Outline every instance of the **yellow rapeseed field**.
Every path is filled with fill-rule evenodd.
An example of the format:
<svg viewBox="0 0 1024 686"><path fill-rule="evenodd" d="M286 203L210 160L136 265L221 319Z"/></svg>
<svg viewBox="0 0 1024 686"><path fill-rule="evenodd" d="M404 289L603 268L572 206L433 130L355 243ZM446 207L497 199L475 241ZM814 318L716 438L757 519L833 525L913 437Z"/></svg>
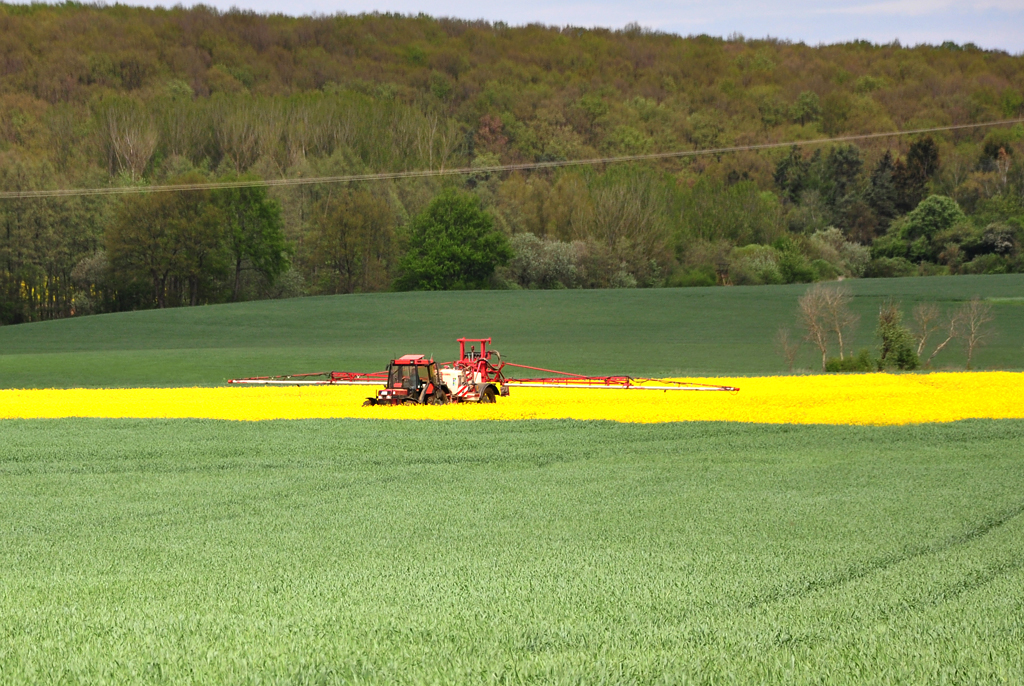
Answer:
<svg viewBox="0 0 1024 686"><path fill-rule="evenodd" d="M1024 418L1024 374L1002 372L895 375L885 374L699 379L689 381L741 387L739 393L717 392L524 388L511 388L511 396L493 405L454 405L435 407L361 407L362 400L375 392L376 387L238 387L192 388L0 390L0 418L117 417L134 418L206 418L234 420L321 418L366 418L460 420L494 419L499 420L571 418L645 423L697 420L813 424L900 424L951 421L968 418Z"/></svg>

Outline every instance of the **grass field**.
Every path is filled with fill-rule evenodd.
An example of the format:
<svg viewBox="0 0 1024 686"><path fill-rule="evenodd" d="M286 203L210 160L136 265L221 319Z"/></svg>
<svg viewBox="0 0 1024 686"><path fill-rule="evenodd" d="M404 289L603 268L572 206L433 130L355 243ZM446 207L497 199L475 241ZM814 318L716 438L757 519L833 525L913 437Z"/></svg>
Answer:
<svg viewBox="0 0 1024 686"><path fill-rule="evenodd" d="M337 369L380 370L392 354L425 353L442 360L455 358L457 336L493 337L497 348L514 362L586 373L621 373L668 376L769 374L787 371L771 342L780 325L795 325L796 300L807 286L778 286L641 290L412 293L324 297L114 314L0 328L0 387L149 386L218 384L231 377ZM1024 369L1024 275L850 280L861 322L853 347L874 345L874 320L880 300L889 295L901 300L908 314L916 302L929 299L949 308L975 295L990 298L996 317L994 339L976 357L980 368ZM963 354L953 346L936 358L936 367L963 367ZM806 347L800 364L811 369L818 363Z"/></svg>
<svg viewBox="0 0 1024 686"><path fill-rule="evenodd" d="M1019 683L1024 681L1024 420L976 421L902 428L751 426L694 423L650 426L578 422L469 423L342 421L243 423L205 421L39 420L4 422L0 471L0 683L753 683Z"/></svg>
<svg viewBox="0 0 1024 686"><path fill-rule="evenodd" d="M405 421L329 419L253 422L174 419L0 419L0 684L651 683L1024 683L1024 419L979 420L894 427L689 422L649 425L596 421ZM391 355L418 351L450 360L458 336L490 336L512 361L590 373L679 376L772 374L785 371L771 340L779 325L792 324L801 286L744 288L391 294L331 297L118 314L0 328L0 388L217 385L232 376L332 369L379 370ZM721 404L724 418L760 421L789 402L796 422L826 407L800 392L756 394L757 387L847 383L824 394L852 417L867 397L881 416L899 417L902 408L954 410L937 389L943 377L862 376L743 380L749 393L687 395L687 419ZM978 294L994 306L996 335L976 360L982 368L1024 369L1024 275L851 281L862 322L854 346L871 345L878 302L891 294L905 305L929 299L949 307ZM66 413L73 394L107 393L119 408L159 394L176 413L191 403L230 413L220 395L282 389L70 391L1 391L4 413L23 397L47 395L47 412ZM996 394L984 375L953 375L960 416L1013 416L1017 374ZM517 395L495 406L434 408L466 419L514 409ZM963 365L955 349L937 359L939 367Z"/></svg>

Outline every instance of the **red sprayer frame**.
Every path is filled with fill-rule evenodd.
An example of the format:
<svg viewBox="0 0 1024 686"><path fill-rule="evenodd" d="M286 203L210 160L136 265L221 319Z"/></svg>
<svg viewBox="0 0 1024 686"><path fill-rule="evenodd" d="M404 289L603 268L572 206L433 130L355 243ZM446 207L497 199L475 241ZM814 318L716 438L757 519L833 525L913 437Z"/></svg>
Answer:
<svg viewBox="0 0 1024 686"><path fill-rule="evenodd" d="M492 339L459 338L459 359L442 365L446 367L462 370L478 384L494 384L500 386L502 396L507 394L510 387L584 388L641 390L740 391L737 387L712 385L693 382L633 377L623 375L601 376L586 376L568 372L516 364L503 361L499 352L490 347ZM366 373L333 371L329 372L298 374L272 377L255 377L229 380L234 384L325 385L383 385L387 383L388 371ZM507 378L504 374L505 366L559 375L533 378ZM396 361L413 357L407 356ZM481 350L475 349L478 343Z"/></svg>

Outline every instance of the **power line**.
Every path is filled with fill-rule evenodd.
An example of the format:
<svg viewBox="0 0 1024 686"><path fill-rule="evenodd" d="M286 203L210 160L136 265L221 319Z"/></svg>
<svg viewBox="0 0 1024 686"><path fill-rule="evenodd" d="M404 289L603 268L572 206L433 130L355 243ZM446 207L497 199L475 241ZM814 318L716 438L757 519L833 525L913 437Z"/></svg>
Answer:
<svg viewBox="0 0 1024 686"><path fill-rule="evenodd" d="M195 183L189 184L42 190L0 192L0 199L17 199L113 195L258 187L282 187L447 176L534 170L683 158L792 147L801 147L893 137L1024 123L1024 118L977 123L924 128L891 132L861 134L801 141L756 144L707 149L573 160L538 162L480 167L463 167L448 169L436 169L298 178Z"/></svg>

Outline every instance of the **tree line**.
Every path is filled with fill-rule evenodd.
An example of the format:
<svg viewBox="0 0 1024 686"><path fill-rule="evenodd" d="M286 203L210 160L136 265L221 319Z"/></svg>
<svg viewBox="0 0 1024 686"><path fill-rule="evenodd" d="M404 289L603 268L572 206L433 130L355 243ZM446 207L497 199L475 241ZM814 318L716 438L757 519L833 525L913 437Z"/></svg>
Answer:
<svg viewBox="0 0 1024 686"><path fill-rule="evenodd" d="M635 27L609 31L379 15L292 18L205 9L109 8L72 4L0 7L0 190L151 185L192 181L295 178L420 169L480 168L466 177L285 188L0 201L0 322L9 323L125 309L414 287L587 288L812 282L841 277L1021 271L1024 212L1024 127L961 131L870 143L717 155L645 164L498 174L481 171L494 165L688 149L973 122L1018 116L1024 112L1024 58L965 45L903 47L859 42L813 48L784 41L665 35ZM417 218L454 198L486 215L486 258L494 267L485 279L473 271L438 282L408 276L436 235L417 230Z"/></svg>

